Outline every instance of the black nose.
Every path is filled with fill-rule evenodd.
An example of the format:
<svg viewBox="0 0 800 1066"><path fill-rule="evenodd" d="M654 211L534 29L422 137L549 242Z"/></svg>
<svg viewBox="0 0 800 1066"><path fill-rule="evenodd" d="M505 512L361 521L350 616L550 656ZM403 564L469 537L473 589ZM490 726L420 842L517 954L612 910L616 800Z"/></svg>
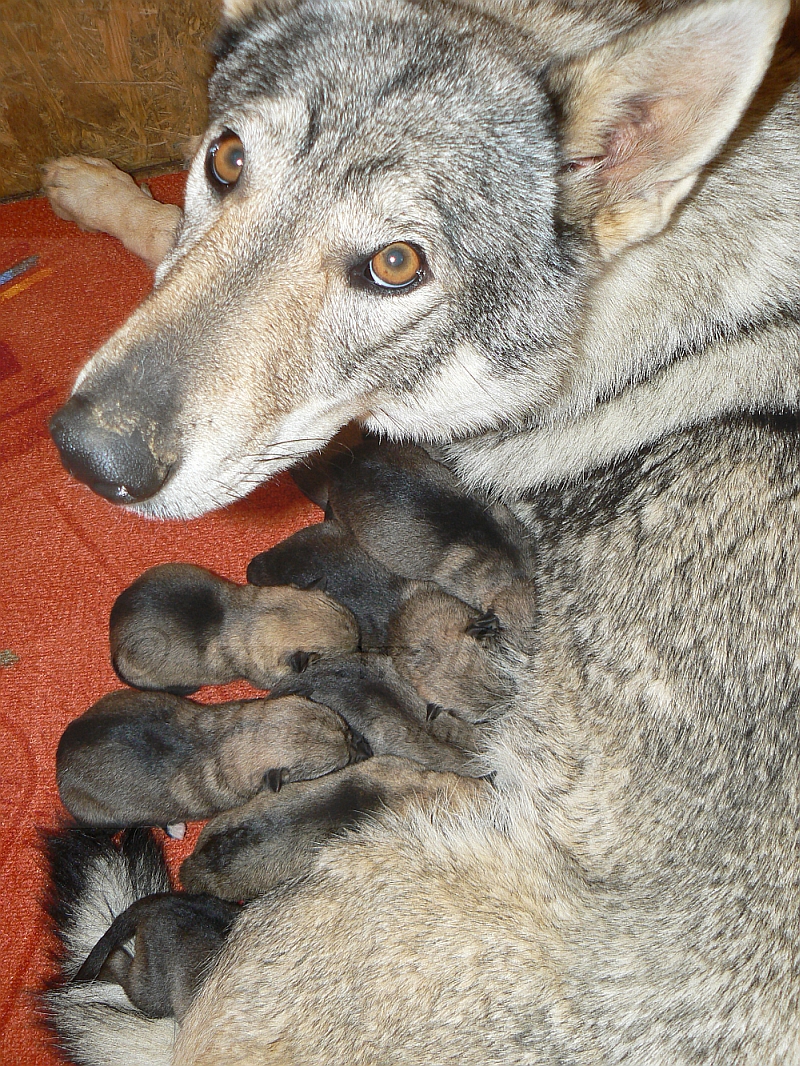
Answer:
<svg viewBox="0 0 800 1066"><path fill-rule="evenodd" d="M113 502L127 504L142 501L154 495L164 483L170 469L156 460L138 427L124 433L103 426L98 411L90 399L76 394L50 419L50 432L59 451L63 465L72 476L85 483L95 492Z"/></svg>

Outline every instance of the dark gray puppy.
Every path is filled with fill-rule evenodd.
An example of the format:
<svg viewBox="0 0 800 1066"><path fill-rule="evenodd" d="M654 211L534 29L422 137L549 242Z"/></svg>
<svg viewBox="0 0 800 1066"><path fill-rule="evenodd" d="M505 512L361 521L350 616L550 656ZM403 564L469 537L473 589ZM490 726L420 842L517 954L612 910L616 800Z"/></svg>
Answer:
<svg viewBox="0 0 800 1066"><path fill-rule="evenodd" d="M338 521L331 520L302 529L272 548L254 557L247 569L247 582L260 586L291 585L299 589L319 589L350 610L358 621L362 650L386 650L390 619L397 611L409 584L406 579L392 572L362 547L349 530Z"/></svg>
<svg viewBox="0 0 800 1066"><path fill-rule="evenodd" d="M103 829L142 825L163 825L208 817L244 803L266 786L277 791L285 781L310 779L343 767L362 753L343 717L325 707L293 694L279 699L235 701L207 707L168 693L137 693L125 690L108 694L66 728L57 751L57 781L63 804L80 822Z"/></svg>
<svg viewBox="0 0 800 1066"><path fill-rule="evenodd" d="M393 574L411 580L432 581L451 594L485 611L499 589L525 577L530 571L531 552L529 534L505 506L466 492L450 471L420 447L370 441L321 465L314 488L308 487L312 474L304 468L302 488L327 501L327 512L353 533L361 548Z"/></svg>
<svg viewBox="0 0 800 1066"><path fill-rule="evenodd" d="M398 672L413 684L420 696L430 705L429 716L445 709L476 725L497 717L516 691L514 666L519 664L519 655L530 651L535 633L535 590L530 580L521 580L497 592L489 610L482 613L468 604L428 584L415 587L391 620L388 638L388 652Z"/></svg>
<svg viewBox="0 0 800 1066"><path fill-rule="evenodd" d="M317 589L300 590L288 587L260 588L238 585L193 565L173 563L151 568L117 598L110 615L110 640L113 666L122 680L139 688L164 690L186 695L205 684L221 684L241 677L264 689L280 677L303 666L311 656L352 651L359 646L358 624L350 611Z"/></svg>
<svg viewBox="0 0 800 1066"><path fill-rule="evenodd" d="M359 735L365 737L375 755L394 755L410 759L430 769L478 776L481 772L472 758L480 749L480 733L469 724L450 714L431 715L429 704L406 679L400 676L389 658L376 654L354 654L313 663L301 674L285 678L273 690L275 695L299 694L338 712Z"/></svg>
<svg viewBox="0 0 800 1066"><path fill-rule="evenodd" d="M430 720L426 703L383 655L357 655L311 663L303 674L284 679L270 699L204 706L171 694L119 692L108 695L66 729L57 754L58 787L65 806L80 821L95 827L112 828L146 824L162 825L216 815L204 831L183 876L186 887L240 900L314 866L317 844L383 806L403 804L431 788L459 789L458 778L480 776L479 735L470 725L445 712ZM292 790L287 783L316 779L320 784ZM361 770L347 765L374 753Z"/></svg>
<svg viewBox="0 0 800 1066"><path fill-rule="evenodd" d="M208 895L169 892L147 896L139 900L118 915L71 980L76 984L98 980L120 984L133 1005L151 1018L173 1017L182 1021L198 990L213 958L220 949L241 910L240 905Z"/></svg>

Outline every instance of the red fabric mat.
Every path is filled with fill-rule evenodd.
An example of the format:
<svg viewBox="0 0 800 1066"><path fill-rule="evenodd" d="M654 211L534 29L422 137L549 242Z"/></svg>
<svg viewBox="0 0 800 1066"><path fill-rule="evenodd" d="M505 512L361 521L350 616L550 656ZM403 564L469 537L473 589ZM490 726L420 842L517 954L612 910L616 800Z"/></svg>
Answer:
<svg viewBox="0 0 800 1066"><path fill-rule="evenodd" d="M120 687L108 661L107 618L116 595L149 565L172 560L192 561L243 582L247 562L255 554L321 516L284 477L233 507L191 522L154 523L119 510L67 477L46 432L47 419L66 397L79 367L147 292L152 280L146 268L110 237L85 233L55 218L44 199L0 206L0 273L30 255L40 257L35 269L0 287L0 705L0 952L0 1063L51 1066L60 1061L37 1026L32 993L49 973L51 947L40 908L46 882L37 843L37 829L55 826L64 815L54 788L54 753L64 726L108 690ZM169 175L149 182L157 199L180 203L184 175ZM200 697L218 699L253 693L246 686L228 686ZM174 862L186 844L168 843Z"/></svg>

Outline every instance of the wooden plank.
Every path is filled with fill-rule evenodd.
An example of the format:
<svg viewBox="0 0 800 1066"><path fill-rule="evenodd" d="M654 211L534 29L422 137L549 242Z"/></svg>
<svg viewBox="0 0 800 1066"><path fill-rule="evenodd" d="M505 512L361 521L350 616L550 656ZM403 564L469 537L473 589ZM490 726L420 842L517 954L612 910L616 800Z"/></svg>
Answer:
<svg viewBox="0 0 800 1066"><path fill-rule="evenodd" d="M184 0L180 4L151 0L3 0L3 26L0 32L0 198L38 190L38 166L51 157L74 153L106 157L128 171L183 160L191 137L202 131L206 117L205 84L212 65L207 49L217 21L218 0Z"/></svg>

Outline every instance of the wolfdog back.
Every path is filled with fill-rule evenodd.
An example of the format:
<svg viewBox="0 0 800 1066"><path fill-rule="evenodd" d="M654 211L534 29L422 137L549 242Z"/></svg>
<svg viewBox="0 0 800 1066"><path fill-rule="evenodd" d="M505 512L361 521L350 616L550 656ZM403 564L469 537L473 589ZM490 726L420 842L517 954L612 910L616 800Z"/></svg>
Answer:
<svg viewBox="0 0 800 1066"><path fill-rule="evenodd" d="M212 88L213 119L190 172L185 219L148 300L83 370L56 436L68 467L98 490L148 515L190 516L226 501L317 447L352 418L387 436L422 441L474 491L501 497L528 529L536 625L515 666L515 698L494 723L485 758L494 787L472 805L437 803L386 812L320 848L314 871L247 905L181 1025L145 1019L108 986L65 987L49 1004L74 1062L309 1065L634 1063L644 1066L800 1063L800 376L800 216L797 37L783 0L470 2L329 0L228 1ZM139 487L107 460L114 434L141 451ZM82 878L84 907L125 878L98 862ZM394 277L378 254L399 244L415 269ZM244 153L215 171L216 154L232 143ZM93 453L92 418L104 431L102 460ZM116 914L137 894L115 889Z"/></svg>

